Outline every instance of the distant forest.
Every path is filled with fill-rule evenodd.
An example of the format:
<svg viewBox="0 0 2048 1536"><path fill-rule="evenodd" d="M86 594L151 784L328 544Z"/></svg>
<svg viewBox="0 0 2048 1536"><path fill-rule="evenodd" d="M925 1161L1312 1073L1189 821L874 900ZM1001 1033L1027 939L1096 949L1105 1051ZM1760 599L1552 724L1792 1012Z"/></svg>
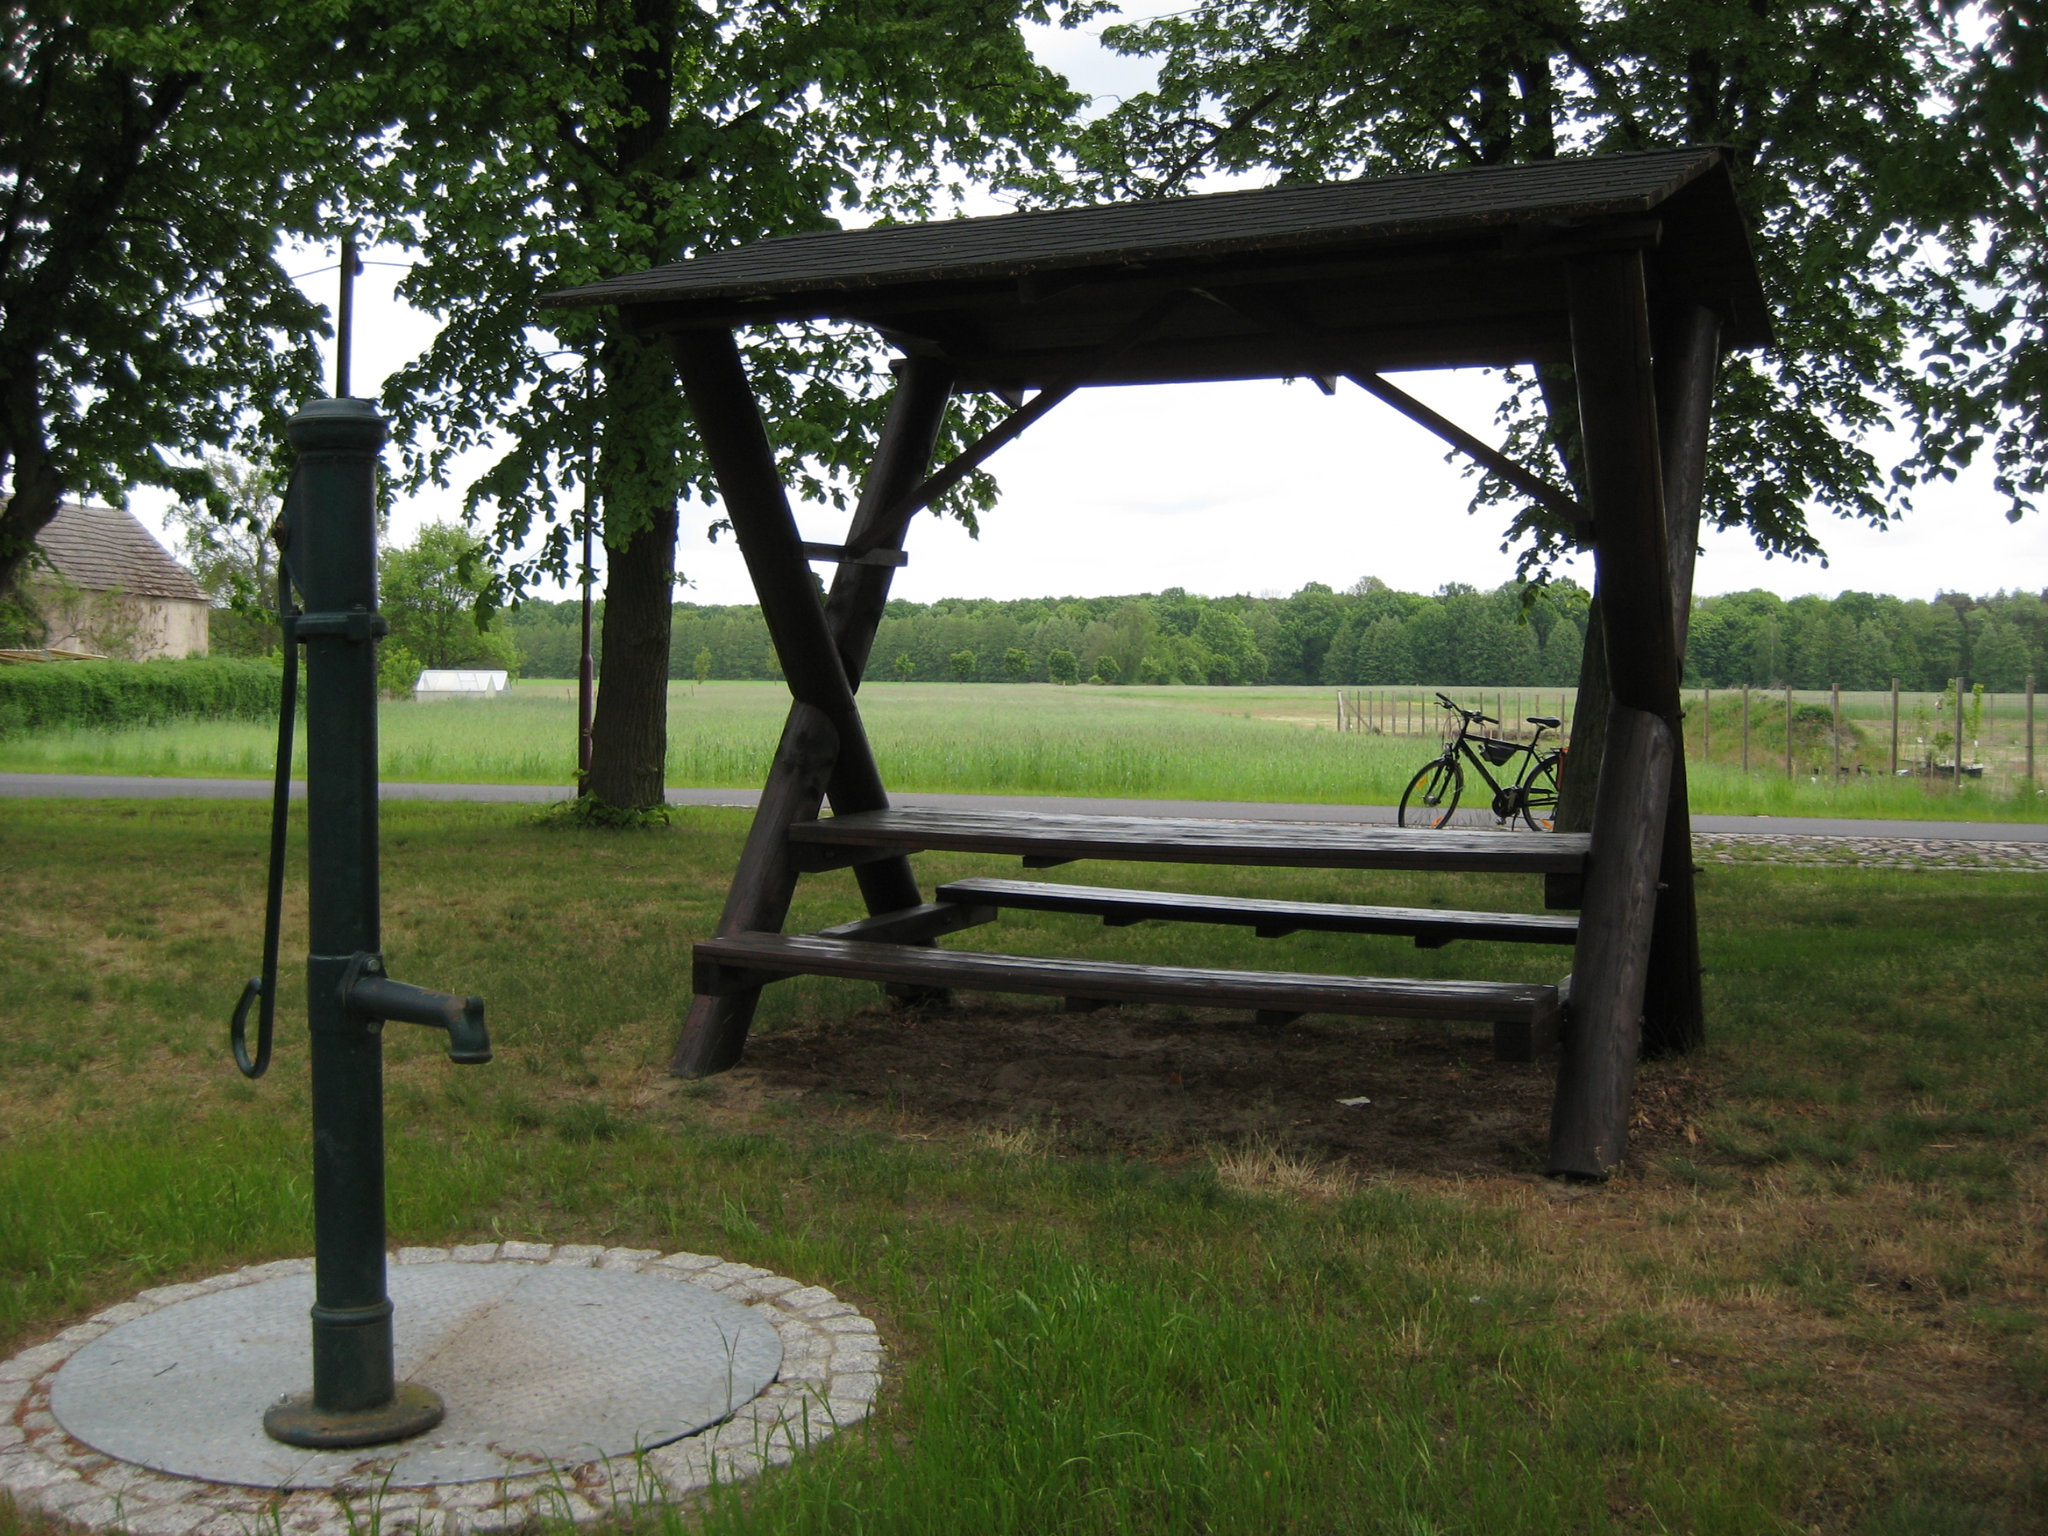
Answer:
<svg viewBox="0 0 2048 1536"><path fill-rule="evenodd" d="M889 603L867 672L871 681L1098 682L1205 685L1260 683L1307 685L1571 686L1577 682L1589 594L1568 580L1531 592L1513 582L1488 592L1454 584L1428 595L1397 591L1370 577L1342 592L1314 582L1289 597L1202 597L1177 589L1137 596ZM1850 592L1828 599L1749 591L1701 599L1692 617L1685 675L1690 685L1884 689L1896 677L1908 690L1937 690L1960 674L1992 691L2018 691L2029 674L2048 676L2048 594L1945 595L1926 601ZM758 607L676 605L670 675L679 678L772 679L781 675ZM516 644L526 677L574 677L578 650L578 603L529 601L493 626Z"/></svg>

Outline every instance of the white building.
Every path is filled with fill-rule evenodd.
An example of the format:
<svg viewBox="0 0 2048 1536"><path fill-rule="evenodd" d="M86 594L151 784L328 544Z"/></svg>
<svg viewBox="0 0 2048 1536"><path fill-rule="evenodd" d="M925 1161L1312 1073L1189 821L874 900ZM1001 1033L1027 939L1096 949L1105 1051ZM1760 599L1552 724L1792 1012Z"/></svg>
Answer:
<svg viewBox="0 0 2048 1536"><path fill-rule="evenodd" d="M503 670L463 669L429 669L422 671L414 687L414 698L421 701L447 699L504 698L509 694L509 673Z"/></svg>

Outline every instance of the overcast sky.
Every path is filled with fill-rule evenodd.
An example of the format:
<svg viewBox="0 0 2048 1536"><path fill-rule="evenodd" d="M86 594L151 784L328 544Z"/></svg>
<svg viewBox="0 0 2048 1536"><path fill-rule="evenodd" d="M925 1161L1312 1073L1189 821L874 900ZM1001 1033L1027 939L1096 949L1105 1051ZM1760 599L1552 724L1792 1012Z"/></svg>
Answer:
<svg viewBox="0 0 2048 1536"><path fill-rule="evenodd" d="M1501 512L1466 513L1471 485L1433 437L1347 383L1331 398L1309 384L1264 383L1090 389L1062 405L990 463L1003 495L975 541L959 525L922 516L910 531L910 564L896 576L894 594L923 602L946 596L1021 597L1118 594L1179 586L1201 594L1290 593L1311 580L1342 588L1369 574L1401 589L1432 591L1451 580L1489 587L1513 575L1514 553L1501 551ZM1857 589L1926 598L1943 589L1975 592L2048 586L2048 518L2006 523L1987 471L1918 493L1910 516L1884 532L1830 519L1819 530L1829 564L1765 560L1745 536L1709 534L1696 580L1701 595L1762 586L1787 596ZM434 323L391 297L403 253L372 250L357 291L355 390L370 395L433 334ZM707 543L705 508L686 506L678 558L685 601L751 603L754 595L731 539ZM1145 69L1102 51L1091 31L1037 30L1039 56L1104 104L1149 82ZM1497 376L1468 370L1400 376L1402 385L1482 437L1495 438L1491 417L1503 393ZM458 494L424 495L398 510L392 534L406 540L421 523L459 515ZM806 538L837 543L846 529L843 513L799 508ZM307 277L306 291L332 303L333 270ZM136 512L154 524L161 503L137 496ZM331 252L306 256L307 269L335 260Z"/></svg>

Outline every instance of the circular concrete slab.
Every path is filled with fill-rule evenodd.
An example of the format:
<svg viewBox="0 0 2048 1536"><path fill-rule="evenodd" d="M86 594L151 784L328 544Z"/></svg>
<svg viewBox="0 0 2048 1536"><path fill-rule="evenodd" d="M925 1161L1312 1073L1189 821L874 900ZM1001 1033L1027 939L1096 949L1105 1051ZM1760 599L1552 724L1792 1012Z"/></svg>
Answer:
<svg viewBox="0 0 2048 1536"><path fill-rule="evenodd" d="M388 1447L313 1452L273 1442L261 1430L261 1414L274 1400L310 1388L308 1309L313 1302L313 1276L296 1275L194 1298L118 1326L79 1351L56 1376L50 1397L55 1418L73 1437L116 1459L170 1474L266 1488L331 1487L369 1474L396 1488L497 1479L651 1450L723 1419L775 1379L783 1351L774 1329L739 1303L663 1276L568 1266L444 1263L391 1270L397 1377L433 1388L447 1404L446 1418L435 1430Z"/></svg>
<svg viewBox="0 0 2048 1536"><path fill-rule="evenodd" d="M24 1512L132 1536L350 1536L366 1527L456 1536L511 1532L539 1520L579 1522L684 1497L712 1482L751 1477L867 1415L880 1385L881 1351L873 1323L825 1289L707 1255L512 1242L399 1251L391 1271L401 1375L435 1386L449 1402L448 1419L427 1437L371 1452L308 1452L277 1447L260 1432L261 1409L306 1384L311 1263L291 1259L143 1293L0 1363L0 1490Z"/></svg>

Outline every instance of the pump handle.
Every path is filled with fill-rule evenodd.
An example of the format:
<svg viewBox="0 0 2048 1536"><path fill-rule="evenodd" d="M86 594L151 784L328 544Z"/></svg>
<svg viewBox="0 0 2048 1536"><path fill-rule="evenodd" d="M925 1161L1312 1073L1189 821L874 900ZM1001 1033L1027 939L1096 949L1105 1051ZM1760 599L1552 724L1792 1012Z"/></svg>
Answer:
<svg viewBox="0 0 2048 1536"><path fill-rule="evenodd" d="M231 1049L237 1069L247 1078L258 1079L266 1073L272 1050L279 945L298 673L298 644L288 556L289 521L298 480L295 472L285 491L281 515L268 534L279 546L277 594L284 652L277 754L274 782L261 976L248 979L231 1019ZM247 1019L252 1003L258 1005L257 1046L253 1061L247 1051Z"/></svg>

